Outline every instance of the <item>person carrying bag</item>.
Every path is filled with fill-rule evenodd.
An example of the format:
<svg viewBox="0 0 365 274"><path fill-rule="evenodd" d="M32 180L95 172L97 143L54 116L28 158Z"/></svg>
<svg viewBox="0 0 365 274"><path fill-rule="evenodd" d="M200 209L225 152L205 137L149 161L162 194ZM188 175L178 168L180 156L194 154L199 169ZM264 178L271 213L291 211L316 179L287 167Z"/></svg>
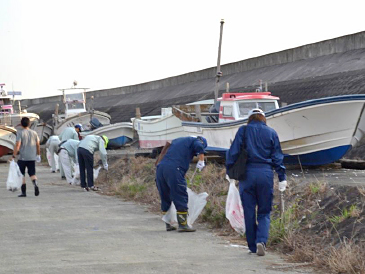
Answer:
<svg viewBox="0 0 365 274"><path fill-rule="evenodd" d="M232 167L236 165L236 170L240 167L244 168L244 176L239 178L239 191L243 207L246 230L246 236L250 253L255 253L260 256L264 256L266 252L266 245L269 236L270 222L270 218L273 196L273 168L279 176L279 191L285 191L287 183L285 169L283 162L284 157L281 148L278 136L275 130L267 126L264 112L260 109L251 109L248 114L248 121L247 126L240 127L230 148L226 155L226 160L227 174L232 172ZM241 151L246 148L247 154L245 165L240 162L240 157L244 158Z"/></svg>

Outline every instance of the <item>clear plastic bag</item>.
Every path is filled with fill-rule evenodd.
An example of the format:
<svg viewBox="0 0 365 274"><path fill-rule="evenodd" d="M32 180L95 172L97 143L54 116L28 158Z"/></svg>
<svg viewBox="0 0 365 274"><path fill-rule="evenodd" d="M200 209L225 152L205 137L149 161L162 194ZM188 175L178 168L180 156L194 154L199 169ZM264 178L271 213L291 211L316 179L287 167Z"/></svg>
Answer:
<svg viewBox="0 0 365 274"><path fill-rule="evenodd" d="M16 191L16 190L21 188L23 176L20 171L18 164L13 160L10 163L7 181L7 189L12 191Z"/></svg>
<svg viewBox="0 0 365 274"><path fill-rule="evenodd" d="M93 172L93 176L94 180L96 180L99 174L99 172L101 168L101 166L99 166L99 167L95 169L94 167Z"/></svg>
<svg viewBox="0 0 365 274"><path fill-rule="evenodd" d="M207 200L208 194L205 192L198 194L194 192L189 188L187 188L188 196L188 217L187 222L190 227L196 220L204 208L207 202ZM170 208L167 212L162 218L163 221L172 225L178 224L177 223L176 209L174 204L173 201L170 207Z"/></svg>
<svg viewBox="0 0 365 274"><path fill-rule="evenodd" d="M226 202L226 217L229 221L232 228L241 235L245 234L245 229L244 214L242 204L240 197L239 192L235 184L235 180L231 179L230 180L228 176L227 179L230 182L229 189Z"/></svg>

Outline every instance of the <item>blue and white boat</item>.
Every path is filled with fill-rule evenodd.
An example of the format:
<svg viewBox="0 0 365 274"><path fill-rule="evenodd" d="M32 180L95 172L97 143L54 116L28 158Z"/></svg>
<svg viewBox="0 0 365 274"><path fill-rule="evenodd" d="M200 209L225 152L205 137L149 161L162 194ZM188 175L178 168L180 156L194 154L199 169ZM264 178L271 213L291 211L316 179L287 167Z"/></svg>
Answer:
<svg viewBox="0 0 365 274"><path fill-rule="evenodd" d="M268 126L274 128L278 134L286 163L309 165L321 165L335 162L344 156L349 150L357 145L364 135L365 129L365 117L364 113L365 101L365 94L340 96L309 100L279 108L278 103L279 98L273 96L268 92L259 92L255 93L226 93L220 98L219 123L181 122L186 135L202 135L208 140L208 151L223 154L230 146L231 140L233 140L237 131L240 126L247 124L248 111L253 108L261 108L265 113Z"/></svg>

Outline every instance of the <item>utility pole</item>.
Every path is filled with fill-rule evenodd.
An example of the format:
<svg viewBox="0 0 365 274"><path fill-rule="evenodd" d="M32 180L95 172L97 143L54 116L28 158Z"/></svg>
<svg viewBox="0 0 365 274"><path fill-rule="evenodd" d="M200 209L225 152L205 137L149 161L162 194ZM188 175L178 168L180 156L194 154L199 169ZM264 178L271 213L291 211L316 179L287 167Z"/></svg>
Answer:
<svg viewBox="0 0 365 274"><path fill-rule="evenodd" d="M220 35L218 52L217 67L216 82L215 84L214 103L216 103L218 98L219 86L219 82L221 75L222 77L222 72L220 71L220 67L221 49L222 41L223 29L224 19L221 19L220 24Z"/></svg>

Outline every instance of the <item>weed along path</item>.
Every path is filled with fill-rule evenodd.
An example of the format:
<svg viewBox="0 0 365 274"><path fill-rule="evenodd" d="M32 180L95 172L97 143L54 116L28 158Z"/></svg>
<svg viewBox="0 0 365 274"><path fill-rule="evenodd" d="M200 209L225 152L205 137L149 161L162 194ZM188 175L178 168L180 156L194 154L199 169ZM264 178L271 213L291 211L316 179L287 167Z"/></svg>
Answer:
<svg viewBox="0 0 365 274"><path fill-rule="evenodd" d="M246 248L232 245L202 228L195 233L166 232L159 215L149 213L145 207L131 202L126 202L119 198L102 195L94 192L84 192L78 187L69 185L60 179L59 173L52 174L47 166L37 166L40 189L40 196L35 197L32 185L27 177L27 198L17 198L18 193L6 190L6 181L9 164L0 162L0 255L0 273L169 273L282 273L285 268L285 273L312 273L305 269L293 269L292 264L286 263L271 251L266 257L249 255Z"/></svg>

